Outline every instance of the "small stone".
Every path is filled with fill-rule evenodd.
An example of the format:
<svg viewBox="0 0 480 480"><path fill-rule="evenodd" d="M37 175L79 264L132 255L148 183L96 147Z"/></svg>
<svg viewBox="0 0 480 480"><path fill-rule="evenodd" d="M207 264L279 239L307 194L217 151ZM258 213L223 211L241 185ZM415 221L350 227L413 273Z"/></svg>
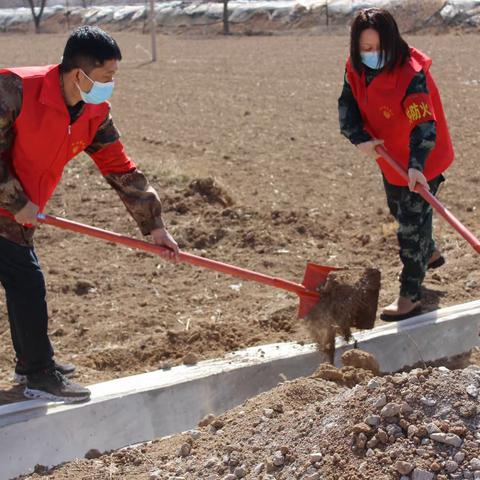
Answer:
<svg viewBox="0 0 480 480"><path fill-rule="evenodd" d="M223 428L225 424L224 423L222 419L216 418L216 419L212 421L211 425L216 429L219 430Z"/></svg>
<svg viewBox="0 0 480 480"><path fill-rule="evenodd" d="M202 434L203 433L197 430L192 430L188 432L193 440L196 440L200 438Z"/></svg>
<svg viewBox="0 0 480 480"><path fill-rule="evenodd" d="M441 471L442 468L440 464L439 463L434 461L430 466L430 468L433 472L437 473Z"/></svg>
<svg viewBox="0 0 480 480"><path fill-rule="evenodd" d="M149 480L161 480L161 477L162 473L160 469L157 469L149 473Z"/></svg>
<svg viewBox="0 0 480 480"><path fill-rule="evenodd" d="M434 433L429 437L433 440L439 443L440 443L452 446L458 448L460 448L462 444L462 439L458 436L454 434L448 433Z"/></svg>
<svg viewBox="0 0 480 480"><path fill-rule="evenodd" d="M97 449L91 449L87 451L85 455L85 458L89 460L96 459L102 456L102 453Z"/></svg>
<svg viewBox="0 0 480 480"><path fill-rule="evenodd" d="M477 398L478 396L478 389L474 384L467 386L466 390L468 395L474 398Z"/></svg>
<svg viewBox="0 0 480 480"><path fill-rule="evenodd" d="M430 435L433 433L437 433L441 432L440 428L434 423L433 422L426 425L426 426L428 434Z"/></svg>
<svg viewBox="0 0 480 480"><path fill-rule="evenodd" d="M370 426L374 427L378 427L380 425L381 421L381 417L378 415L371 415L365 418L365 423Z"/></svg>
<svg viewBox="0 0 480 480"><path fill-rule="evenodd" d="M464 425L453 425L449 430L449 432L457 435L461 437L465 437L468 433L469 432L467 427Z"/></svg>
<svg viewBox="0 0 480 480"><path fill-rule="evenodd" d="M273 414L274 414L274 410L269 408L265 408L263 412L264 416L268 418L272 418Z"/></svg>
<svg viewBox="0 0 480 480"><path fill-rule="evenodd" d="M381 394L383 395L380 395L374 404L374 408L380 408L384 407L387 403L387 399L385 394Z"/></svg>
<svg viewBox="0 0 480 480"><path fill-rule="evenodd" d="M470 468L474 471L480 470L480 459L476 457L470 460Z"/></svg>
<svg viewBox="0 0 480 480"><path fill-rule="evenodd" d="M380 413L381 416L385 418L386 417L393 417L399 414L401 406L399 404L391 402L391 403L386 404L382 409Z"/></svg>
<svg viewBox="0 0 480 480"><path fill-rule="evenodd" d="M404 415L408 416L410 414L414 411L413 409L408 403L404 402L401 406L400 412Z"/></svg>
<svg viewBox="0 0 480 480"><path fill-rule="evenodd" d="M386 429L388 436L393 436L396 438L402 436L403 433L401 428L398 425L394 424L389 424L391 425L387 425Z"/></svg>
<svg viewBox="0 0 480 480"><path fill-rule="evenodd" d="M456 471L458 469L458 465L455 461L451 460L447 460L449 461L445 462L445 468L448 473L452 473Z"/></svg>
<svg viewBox="0 0 480 480"><path fill-rule="evenodd" d="M411 438L417 435L418 430L416 426L414 425L409 425L407 432L407 433L408 438Z"/></svg>
<svg viewBox="0 0 480 480"><path fill-rule="evenodd" d="M205 464L205 468L210 468L214 467L217 463L218 459L213 457L209 459L208 459Z"/></svg>
<svg viewBox="0 0 480 480"><path fill-rule="evenodd" d="M379 440L374 436L367 442L366 447L372 449L376 448L379 442Z"/></svg>
<svg viewBox="0 0 480 480"><path fill-rule="evenodd" d="M246 470L244 466L239 466L241 467L237 467L234 471L234 475L235 475L237 479L244 478L246 475Z"/></svg>
<svg viewBox="0 0 480 480"><path fill-rule="evenodd" d="M370 390L374 390L380 387L381 385L381 384L378 378L372 378L367 384L367 388Z"/></svg>
<svg viewBox="0 0 480 480"><path fill-rule="evenodd" d="M205 416L198 424L199 427L203 427L207 426L212 423L215 418L215 415L211 414L209 414Z"/></svg>
<svg viewBox="0 0 480 480"><path fill-rule="evenodd" d="M465 458L465 453L461 451L460 451L456 453L453 458L456 463L461 464Z"/></svg>
<svg viewBox="0 0 480 480"><path fill-rule="evenodd" d="M480 470L476 471L474 473L474 480L480 480Z"/></svg>
<svg viewBox="0 0 480 480"><path fill-rule="evenodd" d="M413 470L412 480L433 480L434 478L434 474L425 470L417 468L415 468L414 472Z"/></svg>
<svg viewBox="0 0 480 480"><path fill-rule="evenodd" d="M182 360L184 365L190 366L193 365L197 364L199 360L197 355L195 353L191 352L184 356Z"/></svg>
<svg viewBox="0 0 480 480"><path fill-rule="evenodd" d="M388 436L386 432L384 430L380 429L379 429L376 435L376 436L379 440L381 442L385 444L388 442Z"/></svg>
<svg viewBox="0 0 480 480"><path fill-rule="evenodd" d="M414 467L411 463L403 461L397 461L395 464L395 469L402 475L409 475L411 471L412 471Z"/></svg>
<svg viewBox="0 0 480 480"><path fill-rule="evenodd" d="M370 433L372 429L371 428L370 426L365 423L361 422L353 426L353 430L352 428L353 433Z"/></svg>
<svg viewBox="0 0 480 480"><path fill-rule="evenodd" d="M182 457L186 457L190 455L191 450L191 446L189 443L186 443L182 444L178 452L178 456Z"/></svg>
<svg viewBox="0 0 480 480"><path fill-rule="evenodd" d="M428 407L432 407L436 405L436 400L428 397L421 397L420 400L420 402L424 405Z"/></svg>
<svg viewBox="0 0 480 480"><path fill-rule="evenodd" d="M223 476L223 480L236 480L237 478L235 474L231 473L232 474L227 474L224 478Z"/></svg>
<svg viewBox="0 0 480 480"><path fill-rule="evenodd" d="M322 453L318 452L310 454L309 459L311 464L321 461L323 457Z"/></svg>
<svg viewBox="0 0 480 480"><path fill-rule="evenodd" d="M255 475L259 475L264 469L265 468L265 464L263 463L259 463L261 464L258 464L254 467L253 472Z"/></svg>
<svg viewBox="0 0 480 480"><path fill-rule="evenodd" d="M367 436L363 433L359 433L356 440L356 447L361 450L365 448L367 440L368 440Z"/></svg>
<svg viewBox="0 0 480 480"><path fill-rule="evenodd" d="M268 461L267 461L265 466L267 474L268 473L273 473L276 469L275 465L272 462Z"/></svg>
<svg viewBox="0 0 480 480"><path fill-rule="evenodd" d="M283 454L279 451L276 451L273 458L273 464L278 467L284 465L285 459Z"/></svg>
<svg viewBox="0 0 480 480"><path fill-rule="evenodd" d="M366 453L366 455L365 453L366 457L370 457L375 455L373 450L369 448Z"/></svg>

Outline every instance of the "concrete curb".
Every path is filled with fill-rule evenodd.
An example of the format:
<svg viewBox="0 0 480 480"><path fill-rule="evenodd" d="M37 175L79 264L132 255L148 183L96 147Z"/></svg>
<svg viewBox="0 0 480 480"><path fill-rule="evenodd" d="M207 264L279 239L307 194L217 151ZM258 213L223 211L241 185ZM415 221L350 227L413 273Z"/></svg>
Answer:
<svg viewBox="0 0 480 480"><path fill-rule="evenodd" d="M31 472L36 464L52 466L83 456L91 448L106 451L183 431L194 427L203 416L209 413L219 414L242 403L249 398L274 387L280 381L310 375L324 359L315 349L314 345L288 343L249 348L229 355L222 359L205 361L193 366L179 366L167 371L157 371L92 385L92 400L86 404L74 405L59 405L37 400L27 401L0 407L0 480ZM414 364L421 360L430 361L463 353L479 345L480 313L480 300L424 314L397 324L385 325L368 332L356 333L352 342L346 343L337 338L336 362L344 351L356 346L376 355L383 372L392 372Z"/></svg>

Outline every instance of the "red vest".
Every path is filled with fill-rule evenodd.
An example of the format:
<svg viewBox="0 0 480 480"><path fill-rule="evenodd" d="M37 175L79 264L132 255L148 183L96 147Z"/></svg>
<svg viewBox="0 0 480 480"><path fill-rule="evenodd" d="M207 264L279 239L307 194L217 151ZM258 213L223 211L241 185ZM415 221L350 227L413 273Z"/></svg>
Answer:
<svg viewBox="0 0 480 480"><path fill-rule="evenodd" d="M363 119L365 129L373 138L384 140L385 148L396 161L407 171L410 153L409 142L411 130L418 124L430 120L435 120L437 133L435 146L428 156L423 173L429 181L447 169L454 159L454 154L449 132L438 89L429 71L431 64L431 59L416 49L410 48L411 57L404 65L397 68L392 72L381 72L366 87L365 74L364 70L360 76L353 67L349 58L346 65L347 78ZM408 86L415 75L422 70L425 72L429 94L415 94L405 97ZM377 161L388 182L394 185L403 186L408 184L380 157Z"/></svg>
<svg viewBox="0 0 480 480"><path fill-rule="evenodd" d="M14 139L11 154L13 172L20 182L28 198L42 211L53 193L61 178L65 164L91 144L99 127L109 115L109 104L106 102L99 105L86 104L82 115L70 126L70 117L61 92L59 66L54 66L15 68L0 70L0 74L12 72L22 78L23 92L22 108L14 124ZM119 140L91 155L103 174L127 172L135 168L135 164L127 157ZM0 208L0 214L12 218L12 213Z"/></svg>

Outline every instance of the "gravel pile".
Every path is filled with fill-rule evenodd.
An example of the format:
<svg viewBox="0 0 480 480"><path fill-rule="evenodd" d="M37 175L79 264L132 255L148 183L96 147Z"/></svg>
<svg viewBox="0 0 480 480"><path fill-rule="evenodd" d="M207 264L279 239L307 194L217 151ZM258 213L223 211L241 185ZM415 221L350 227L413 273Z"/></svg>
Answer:
<svg viewBox="0 0 480 480"><path fill-rule="evenodd" d="M345 366L340 369L323 364L312 377L283 382L274 389L249 400L242 405L218 417L210 415L201 421L197 429L167 438L106 454L89 451L90 460L81 460L64 465L48 473L53 479L106 479L195 480L277 479L326 480L409 480L480 479L480 366L474 365L458 370L439 367L418 368L409 372L383 376L375 376L378 365L366 352L352 351L345 356ZM38 474L26 478L38 478Z"/></svg>

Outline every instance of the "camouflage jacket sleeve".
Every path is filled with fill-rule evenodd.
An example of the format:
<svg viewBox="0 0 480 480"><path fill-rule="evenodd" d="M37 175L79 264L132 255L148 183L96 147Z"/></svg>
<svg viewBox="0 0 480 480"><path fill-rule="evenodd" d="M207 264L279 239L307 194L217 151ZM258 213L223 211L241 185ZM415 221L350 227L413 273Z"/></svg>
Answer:
<svg viewBox="0 0 480 480"><path fill-rule="evenodd" d="M363 120L359 108L345 74L344 82L342 92L338 100L338 107L340 128L341 134L345 136L352 144L356 145L371 140L372 138L365 130Z"/></svg>
<svg viewBox="0 0 480 480"><path fill-rule="evenodd" d="M436 142L436 124L434 120L429 120L418 124L412 130L410 136L410 144L409 142L410 151L409 168L414 168L418 170L423 171L428 156L435 146ZM407 90L405 97L406 99L409 95L420 94L429 94L426 77L424 72L420 71L412 80Z"/></svg>
<svg viewBox="0 0 480 480"><path fill-rule="evenodd" d="M153 229L165 227L162 218L162 206L158 195L145 176L136 166L134 162L126 155L123 145L120 140L120 135L110 115L109 115L99 128L93 141L86 151L96 163L102 174L111 187L115 190L144 235L149 235Z"/></svg>
<svg viewBox="0 0 480 480"><path fill-rule="evenodd" d="M20 112L22 104L22 81L17 75L11 74L0 74L0 207L5 209L14 214L18 213L27 203L29 199L25 193L22 186L12 171L11 164L11 148L13 144L15 135L13 127L16 119Z"/></svg>

